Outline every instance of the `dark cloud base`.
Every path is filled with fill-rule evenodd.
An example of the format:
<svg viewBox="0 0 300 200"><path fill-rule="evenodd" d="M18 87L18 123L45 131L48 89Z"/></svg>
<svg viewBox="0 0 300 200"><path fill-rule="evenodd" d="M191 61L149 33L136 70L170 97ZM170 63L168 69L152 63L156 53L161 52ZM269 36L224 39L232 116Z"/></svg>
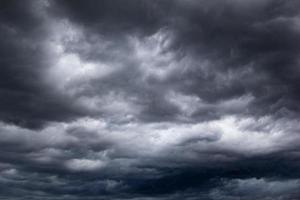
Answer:
<svg viewBox="0 0 300 200"><path fill-rule="evenodd" d="M0 0L0 200L27 199L106 199L175 200L180 199L229 200L295 200L300 199L299 124L300 84L300 2L296 0L214 0L158 1L134 0L126 1L112 0L34 1Z"/></svg>

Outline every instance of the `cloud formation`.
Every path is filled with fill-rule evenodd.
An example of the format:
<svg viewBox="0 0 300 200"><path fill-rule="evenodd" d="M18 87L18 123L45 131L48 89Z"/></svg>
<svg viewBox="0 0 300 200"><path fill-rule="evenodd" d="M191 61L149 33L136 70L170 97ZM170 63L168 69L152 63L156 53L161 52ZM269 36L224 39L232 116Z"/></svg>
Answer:
<svg viewBox="0 0 300 200"><path fill-rule="evenodd" d="M218 200L237 199L288 200L300 198L299 126L299 98L300 6L298 1L265 0L159 1L134 0L126 2L117 0L59 1L53 0L20 2L16 0L10 1L2 0L0 12L0 60L1 64L0 87L0 199L127 199L158 200L197 199Z"/></svg>

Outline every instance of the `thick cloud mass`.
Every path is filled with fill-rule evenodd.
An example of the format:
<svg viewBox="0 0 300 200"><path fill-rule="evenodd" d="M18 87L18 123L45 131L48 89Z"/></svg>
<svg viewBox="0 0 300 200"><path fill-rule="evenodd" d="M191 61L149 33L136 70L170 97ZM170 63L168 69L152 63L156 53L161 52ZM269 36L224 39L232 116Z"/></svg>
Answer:
<svg viewBox="0 0 300 200"><path fill-rule="evenodd" d="M300 114L300 2L296 0L140 0L51 0L37 1L0 0L0 199L6 200L29 199L99 200L103 199L154 200L201 200L293 200L300 199Z"/></svg>

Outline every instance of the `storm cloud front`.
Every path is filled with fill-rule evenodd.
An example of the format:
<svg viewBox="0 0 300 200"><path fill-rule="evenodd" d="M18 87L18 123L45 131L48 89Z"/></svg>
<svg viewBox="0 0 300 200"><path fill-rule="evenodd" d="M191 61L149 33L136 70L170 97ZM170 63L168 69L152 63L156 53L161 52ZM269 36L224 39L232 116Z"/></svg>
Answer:
<svg viewBox="0 0 300 200"><path fill-rule="evenodd" d="M0 0L0 200L225 200L300 200L300 1L295 0L85 0Z"/></svg>

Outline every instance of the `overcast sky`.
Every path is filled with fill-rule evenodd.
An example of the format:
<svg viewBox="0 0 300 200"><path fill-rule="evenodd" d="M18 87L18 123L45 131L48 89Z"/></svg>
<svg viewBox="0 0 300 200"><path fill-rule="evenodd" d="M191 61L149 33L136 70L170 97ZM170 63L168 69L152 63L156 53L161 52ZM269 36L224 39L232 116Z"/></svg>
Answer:
<svg viewBox="0 0 300 200"><path fill-rule="evenodd" d="M7 200L254 200L300 200L300 0L294 0L47 0L0 0L0 200Z"/></svg>

